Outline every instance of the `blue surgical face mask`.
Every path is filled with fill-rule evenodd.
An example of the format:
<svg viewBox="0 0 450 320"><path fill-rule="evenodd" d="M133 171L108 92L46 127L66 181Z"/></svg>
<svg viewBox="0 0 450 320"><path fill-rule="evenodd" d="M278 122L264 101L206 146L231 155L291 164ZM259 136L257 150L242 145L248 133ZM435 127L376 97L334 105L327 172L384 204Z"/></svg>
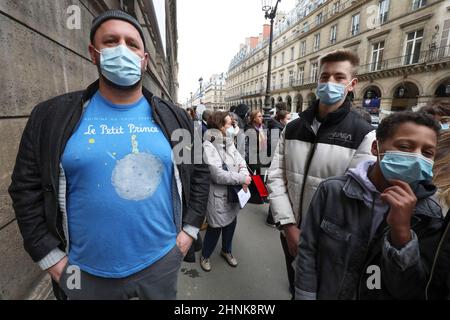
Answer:
<svg viewBox="0 0 450 320"><path fill-rule="evenodd" d="M316 92L320 102L326 105L333 105L340 101L342 101L345 97L345 89L356 79L353 79L349 84L345 85L338 83L329 82L325 83L319 83L318 87Z"/></svg>
<svg viewBox="0 0 450 320"><path fill-rule="evenodd" d="M120 45L112 48L106 48L100 51L94 49L100 53L100 69L103 76L113 83L119 86L126 87L133 86L141 80L142 76L142 62L145 58L141 58L124 45Z"/></svg>
<svg viewBox="0 0 450 320"><path fill-rule="evenodd" d="M386 180L401 180L413 186L418 184L421 181L431 181L433 176L433 168L434 162L420 154L397 151L386 151L382 160L380 160L382 154L379 153L379 146L378 149L378 157L381 170L383 175Z"/></svg>
<svg viewBox="0 0 450 320"><path fill-rule="evenodd" d="M450 129L450 124L448 123L441 123L441 130L445 131Z"/></svg>

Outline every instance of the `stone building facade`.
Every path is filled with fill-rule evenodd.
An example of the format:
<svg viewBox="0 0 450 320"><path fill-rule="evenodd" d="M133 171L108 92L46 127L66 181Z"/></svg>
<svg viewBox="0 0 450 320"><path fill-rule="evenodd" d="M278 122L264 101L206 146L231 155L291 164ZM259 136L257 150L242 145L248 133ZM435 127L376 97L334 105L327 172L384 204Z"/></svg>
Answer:
<svg viewBox="0 0 450 320"><path fill-rule="evenodd" d="M200 94L200 88L193 92L191 99L188 99L183 107L184 108L194 107L202 104L208 109L212 111L220 111L226 109L225 99L226 89L225 76L222 72L222 74L216 74L212 75L206 83L202 83L202 90Z"/></svg>
<svg viewBox="0 0 450 320"><path fill-rule="evenodd" d="M364 106L374 113L381 111L382 116L394 111L409 110L416 110L434 99L449 99L450 92L450 1L442 0L404 0L400 1L386 0L300 0L295 8L276 24L274 31L274 47L272 64L271 97L272 104L281 101L285 101L293 112L301 111L308 107L316 98L315 92L318 79L318 60L321 55L334 50L344 48L353 50L359 55L361 62L358 78L359 84L353 98L355 105ZM226 103L228 107L243 102L254 108L263 108L266 84L268 49L268 39L260 40L254 47L244 46L233 60L228 71Z"/></svg>

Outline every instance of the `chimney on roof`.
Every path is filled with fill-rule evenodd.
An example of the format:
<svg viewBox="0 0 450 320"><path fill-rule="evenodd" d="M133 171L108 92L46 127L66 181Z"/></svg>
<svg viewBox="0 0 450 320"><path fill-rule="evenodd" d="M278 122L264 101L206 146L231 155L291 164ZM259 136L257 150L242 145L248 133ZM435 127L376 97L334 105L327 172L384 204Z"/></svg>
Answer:
<svg viewBox="0 0 450 320"><path fill-rule="evenodd" d="M270 35L270 24L264 24L263 27L263 40L269 39Z"/></svg>

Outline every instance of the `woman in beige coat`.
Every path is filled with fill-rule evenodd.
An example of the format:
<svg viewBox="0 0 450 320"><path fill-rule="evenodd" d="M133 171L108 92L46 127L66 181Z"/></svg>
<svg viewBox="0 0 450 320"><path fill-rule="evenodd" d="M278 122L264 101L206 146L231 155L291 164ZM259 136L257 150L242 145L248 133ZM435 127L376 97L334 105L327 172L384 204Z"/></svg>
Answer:
<svg viewBox="0 0 450 320"><path fill-rule="evenodd" d="M211 183L206 216L208 225L204 240L202 254L200 261L201 266L204 271L211 271L210 257L214 250L222 233L222 246L221 255L231 266L236 267L238 263L237 259L232 255L232 241L237 221L237 216L240 209L239 203L235 202L229 202L228 198L229 186L241 186L244 190L248 192L248 186L251 180L245 161L234 145L232 121L228 112L215 112L210 117L208 121L208 129L204 136L204 154L205 160L209 167L211 174Z"/></svg>

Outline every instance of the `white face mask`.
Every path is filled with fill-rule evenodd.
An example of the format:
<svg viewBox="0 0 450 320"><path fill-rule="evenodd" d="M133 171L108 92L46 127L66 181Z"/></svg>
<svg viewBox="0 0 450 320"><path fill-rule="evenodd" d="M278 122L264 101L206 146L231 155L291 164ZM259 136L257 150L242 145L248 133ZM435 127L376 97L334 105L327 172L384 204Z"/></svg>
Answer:
<svg viewBox="0 0 450 320"><path fill-rule="evenodd" d="M230 127L226 130L227 136L228 137L232 137L234 136L235 128L233 128L232 126Z"/></svg>

